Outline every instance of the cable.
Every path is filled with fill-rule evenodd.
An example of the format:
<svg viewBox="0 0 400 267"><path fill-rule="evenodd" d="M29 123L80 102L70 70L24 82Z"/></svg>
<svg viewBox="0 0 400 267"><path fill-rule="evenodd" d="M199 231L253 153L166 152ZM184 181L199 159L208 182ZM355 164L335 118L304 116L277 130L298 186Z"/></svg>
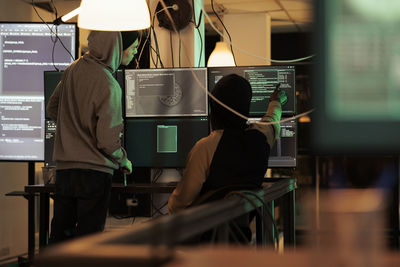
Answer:
<svg viewBox="0 0 400 267"><path fill-rule="evenodd" d="M201 23L202 19L203 10L202 9L200 10L199 21L197 22L196 20L194 4L194 0L192 0L192 9L193 19L192 24L193 22L194 26L198 33L200 40L200 52L199 56L198 67L200 67L201 63L202 56L203 50L203 40L199 27Z"/></svg>
<svg viewBox="0 0 400 267"><path fill-rule="evenodd" d="M58 39L63 47L68 53L74 62L75 59L73 55L71 53L66 47L62 41L57 34L54 33L54 32L48 24L48 23L44 21L44 20L40 15L38 12L34 3L34 0L32 0L32 6L35 12L42 22L49 28L50 32L51 33L55 35L56 37L56 39Z"/></svg>
<svg viewBox="0 0 400 267"><path fill-rule="evenodd" d="M196 27L200 40L201 44L200 49L199 59L198 63L198 67L200 67L201 66L201 62L203 50L203 42L201 33L199 28L197 27Z"/></svg>
<svg viewBox="0 0 400 267"><path fill-rule="evenodd" d="M269 209L266 209L269 215L277 238L279 236L279 232L275 223L275 220ZM250 191L242 191L243 193L252 195L257 198L260 202L262 202L265 207L267 207L267 205L263 199L254 192Z"/></svg>
<svg viewBox="0 0 400 267"><path fill-rule="evenodd" d="M136 64L137 62L136 67L137 70L139 67L139 63L141 59L146 43L150 41L149 40L151 33L151 29L149 29L147 35L146 39L143 44L139 55ZM150 46L150 43L149 44Z"/></svg>
<svg viewBox="0 0 400 267"><path fill-rule="evenodd" d="M230 196L234 195L238 195L243 198L247 200L255 209L257 213L262 220L264 228L264 229L268 229L265 219L256 203L251 199L244 193L240 191L233 191L229 193L228 193L225 198L227 198ZM262 204L263 203L264 206L266 206L266 203L257 196L257 200L258 198ZM274 236L274 242L278 242L276 233ZM272 235L272 231L270 230L269 231ZM274 221L274 220L272 220L272 221L275 226ZM276 232L276 225L274 229ZM248 192L250 192L249 190Z"/></svg>
<svg viewBox="0 0 400 267"><path fill-rule="evenodd" d="M279 120L280 121L274 121L270 122L260 121L254 122L248 121L249 124L253 123L263 125L271 125L280 123L293 120L301 117L313 112L316 109L311 109L311 110L304 112L294 116Z"/></svg>
<svg viewBox="0 0 400 267"><path fill-rule="evenodd" d="M205 11L202 6L197 6L204 11L203 12L204 15L207 19L211 27L222 37L231 45L237 49L239 51L250 56L261 59L267 62L270 61L276 63L292 63L306 60L314 57L316 55L312 55L305 57L297 59L289 60L277 60L256 55L245 50L240 48L233 43L229 40L227 40L226 36L217 29L213 23L211 19Z"/></svg>
<svg viewBox="0 0 400 267"><path fill-rule="evenodd" d="M162 64L160 55L159 53L158 42L156 34L154 27L154 23L156 15L156 11L153 16L152 21L151 27L153 34L154 38L154 42L156 46L155 52L157 56L157 60L155 64L156 69L158 66L158 60L160 60L160 63L163 69L163 64ZM154 61L153 59L153 63L154 65ZM150 46L151 48L151 45Z"/></svg>
<svg viewBox="0 0 400 267"><path fill-rule="evenodd" d="M232 45L232 40L230 35L227 29L221 19L217 13L214 8L214 2L215 1L211 0L211 5L213 13L214 13L224 28L229 38L229 41L230 47L234 61L235 66L237 66L236 61L233 50Z"/></svg>
<svg viewBox="0 0 400 267"><path fill-rule="evenodd" d="M124 219L133 218L133 222L132 223L134 222L136 216L132 215L121 216L119 215L110 215L114 218L120 220Z"/></svg>
<svg viewBox="0 0 400 267"><path fill-rule="evenodd" d="M162 9L158 11L155 10L153 15L151 28L153 31L154 40L156 47L155 52L157 56L157 60L155 65L154 62L154 61L152 58L153 64L154 64L156 68L158 68L158 59L160 62L160 64L162 68L164 68L159 51L159 48L157 39L156 32L154 28L155 16L156 18L157 14L165 10L169 13L168 9L171 8L175 8L175 6L171 5L173 6L164 6L163 9ZM172 23L174 23L173 20Z"/></svg>
<svg viewBox="0 0 400 267"><path fill-rule="evenodd" d="M174 67L174 55L173 51L172 38L172 31L169 31L170 41L171 58L171 60L173 69Z"/></svg>
<svg viewBox="0 0 400 267"><path fill-rule="evenodd" d="M250 243L250 239L249 241L248 239L240 228L237 224L235 220L234 221L233 219L229 225L231 225L232 224L241 236L244 239L242 240L246 242L244 243ZM240 241L237 243L241 243Z"/></svg>
<svg viewBox="0 0 400 267"><path fill-rule="evenodd" d="M178 32L179 44L179 55L178 53L179 57L179 67L181 67L181 40L180 31Z"/></svg>
<svg viewBox="0 0 400 267"><path fill-rule="evenodd" d="M57 20L58 14L58 12L54 2L54 0L51 0L51 3L54 9L55 13L55 17Z"/></svg>
<svg viewBox="0 0 400 267"><path fill-rule="evenodd" d="M168 201L164 203L161 207L157 208L154 204L153 200L151 203L152 203L152 207L156 210L153 214L152 212L151 218L152 217L157 213L158 213L163 216L165 215L167 215L160 210L165 207L168 203Z"/></svg>
<svg viewBox="0 0 400 267"><path fill-rule="evenodd" d="M233 238L236 243L240 243L240 242L236 235L233 231L231 226L230 225L229 223L228 225L228 230L229 234L228 238L231 237Z"/></svg>
<svg viewBox="0 0 400 267"><path fill-rule="evenodd" d="M53 41L53 37L51 35L51 41L53 42L52 53L52 62L53 66L57 72L61 71L56 67L55 63L54 54L55 50L55 46L57 42L58 39L56 37ZM56 28L56 34L58 34L58 30L57 25L54 25L52 26Z"/></svg>
<svg viewBox="0 0 400 267"><path fill-rule="evenodd" d="M137 51L139 52L140 45L141 46L142 46L140 51L143 51L144 45L145 44L142 44L143 39L143 35L142 32L139 31L138 34L139 32L138 41L138 47ZM138 69L139 68L139 64L141 57L142 53L140 52L138 56L138 53L136 54L134 58L135 62L135 69Z"/></svg>
<svg viewBox="0 0 400 267"><path fill-rule="evenodd" d="M249 118L238 112L225 104L218 99L210 92L203 85L200 81L196 74L194 73L192 69L191 70L192 74L195 80L203 91L213 100L217 103L222 106L229 111L249 122ZM296 119L299 117L303 116L314 111L314 109L313 109L306 112L300 114L296 116L290 117L286 119L278 121L272 122L254 122L254 123L267 125L271 124L275 124L286 121ZM176 28L171 15L167 8L166 13L172 24L174 31L177 32ZM185 45L183 44L184 51L184 55L188 58L188 61L190 61L189 54ZM215 27L212 23L212 22L208 15L203 11L204 14L210 22L210 23L215 30L219 33L220 33ZM160 0L160 2L165 8L166 6L163 0ZM203 10L201 6L200 8Z"/></svg>
<svg viewBox="0 0 400 267"><path fill-rule="evenodd" d="M151 183L153 183L157 182L157 181L162 174L163 173L163 169L156 169L154 176L152 179Z"/></svg>

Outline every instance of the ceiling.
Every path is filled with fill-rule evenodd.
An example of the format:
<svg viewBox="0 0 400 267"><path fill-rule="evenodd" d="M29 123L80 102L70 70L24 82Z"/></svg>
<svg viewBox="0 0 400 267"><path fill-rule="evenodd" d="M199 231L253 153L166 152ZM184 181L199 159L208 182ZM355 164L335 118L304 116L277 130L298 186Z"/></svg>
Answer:
<svg viewBox="0 0 400 267"><path fill-rule="evenodd" d="M273 33L282 32L306 32L311 30L313 21L313 0L213 0L215 11L221 16L225 14L268 13L271 17L271 29ZM211 0L204 0L205 10L215 22L218 25L216 16L213 13L211 6ZM213 29L206 24L206 31L213 31Z"/></svg>
<svg viewBox="0 0 400 267"><path fill-rule="evenodd" d="M273 33L286 32L304 32L311 31L313 19L313 4L314 0L203 0L205 10L217 28L222 29L220 24L217 19L212 10L211 1L213 1L213 5L215 10L221 18L225 14L237 14L266 13L270 14L272 27L271 29ZM51 0L35 0L36 3L44 8L48 5L51 9ZM216 34L215 32L209 24L208 20L205 19L206 27L206 34L211 35ZM80 0L54 0L55 3L66 2L70 3L75 2L75 5L79 5ZM32 3L32 0L22 0L28 3Z"/></svg>

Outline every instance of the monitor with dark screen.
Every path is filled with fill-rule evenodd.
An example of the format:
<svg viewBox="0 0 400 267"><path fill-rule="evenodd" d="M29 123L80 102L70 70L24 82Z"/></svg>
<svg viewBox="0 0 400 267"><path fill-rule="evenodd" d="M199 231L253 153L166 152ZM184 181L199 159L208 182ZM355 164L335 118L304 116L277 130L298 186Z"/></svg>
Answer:
<svg viewBox="0 0 400 267"><path fill-rule="evenodd" d="M129 158L132 162L133 166L142 167L185 167L186 159L188 153L196 142L209 134L209 126L207 117L183 117L181 118L145 118L127 119L126 123L125 144L126 150Z"/></svg>
<svg viewBox="0 0 400 267"><path fill-rule="evenodd" d="M55 29L54 25L47 25L43 23L2 23L0 25L0 56L1 60L0 75L0 160L19 161L44 161L45 114L44 93L44 77L43 72L56 69L63 70L74 61L77 53L77 47L78 33L76 24L63 24L56 27L59 39L54 45L55 38L50 31L48 27Z"/></svg>
<svg viewBox="0 0 400 267"><path fill-rule="evenodd" d="M46 108L51 95L54 91L54 90L60 81L63 74L63 72L61 71L45 71L44 74L44 93L45 107L44 105L45 111L45 116L46 120L51 118L48 116Z"/></svg>
<svg viewBox="0 0 400 267"><path fill-rule="evenodd" d="M212 67L208 68L208 85L209 91L212 91L219 79L228 74L236 74L245 78L251 85L253 93L250 108L249 117L262 117L266 112L270 96L275 89L277 83L280 83L280 88L285 91L288 97L288 101L282 108L283 114L288 116L296 114L296 101L295 78L295 66L281 66L277 65L275 66L250 66L246 67L242 66L234 67Z"/></svg>

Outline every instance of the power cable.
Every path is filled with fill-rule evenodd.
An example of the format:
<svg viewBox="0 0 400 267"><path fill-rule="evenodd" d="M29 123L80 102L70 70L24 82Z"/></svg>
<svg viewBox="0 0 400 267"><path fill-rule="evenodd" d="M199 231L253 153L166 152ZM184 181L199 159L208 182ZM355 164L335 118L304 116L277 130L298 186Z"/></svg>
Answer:
<svg viewBox="0 0 400 267"><path fill-rule="evenodd" d="M35 12L41 21L47 26L50 31L51 34L55 35L56 39L59 40L64 49L66 50L74 62L75 59L73 55L71 53L66 47L62 41L59 37L58 34L54 33L54 32L50 26L49 26L47 22L45 22L43 18L40 15L36 8L35 3L34 5L34 0L32 0L32 6Z"/></svg>
<svg viewBox="0 0 400 267"><path fill-rule="evenodd" d="M210 92L204 86L200 81L196 74L194 73L192 69L191 70L192 74L195 80L203 91L213 100L217 103L222 106L229 111L238 116L242 118L250 123L262 124L265 125L276 124L290 120L296 119L310 113L314 111L314 109L308 111L286 119L278 121L270 122L249 122L249 118L238 112L225 104L218 99ZM165 13L170 20L173 28L175 32L178 32L175 25L171 15L165 4L163 0L160 0L160 2L163 6L166 11ZM221 34L215 27L212 23L212 22L208 15L204 11L203 13L210 22L212 26L217 32ZM185 45L183 45L184 51L184 55L188 58L189 62L191 60L188 57L189 54Z"/></svg>
<svg viewBox="0 0 400 267"><path fill-rule="evenodd" d="M276 238L277 237L279 236L279 232L275 223L275 220L270 210L268 209L266 209L268 214L270 217L271 221L273 225L274 230L276 234ZM256 197L259 201L263 203L264 207L267 207L267 205L263 199L255 193L251 191L242 191L243 193L252 195L252 196Z"/></svg>
<svg viewBox="0 0 400 267"><path fill-rule="evenodd" d="M169 31L170 42L171 58L172 66L174 69L174 55L173 51L172 38L172 31Z"/></svg>
<svg viewBox="0 0 400 267"><path fill-rule="evenodd" d="M222 33L218 30L214 24L211 19L205 11L204 8L198 5L199 8L203 10L204 15L207 19L210 25L216 32L219 35L228 42L239 51L243 53L256 58L261 59L267 62L270 61L276 63L291 63L298 62L313 58L316 55L312 55L301 58L289 60L277 60L256 55L247 51L243 49L242 49L229 40L227 40L228 38Z"/></svg>
<svg viewBox="0 0 400 267"><path fill-rule="evenodd" d="M235 66L237 66L236 61L233 50L232 44L232 40L228 30L227 29L221 19L216 11L215 12L214 5L214 0L211 0L211 4L212 10L215 15L218 19L225 30L226 34L227 33L229 40L230 47L231 51L234 61Z"/></svg>
<svg viewBox="0 0 400 267"><path fill-rule="evenodd" d="M194 24L195 29L196 29L200 39L200 52L199 56L198 67L200 67L201 63L202 56L203 50L203 39L199 28L201 24L203 11L201 8L199 16L199 20L197 23L196 18L194 4L194 0L192 0L192 9L193 19L192 23Z"/></svg>
<svg viewBox="0 0 400 267"><path fill-rule="evenodd" d="M255 209L257 213L261 219L262 220L264 229L268 229L265 219L260 210L257 204L248 196L244 193L240 191L233 191L229 193L228 193L225 198L229 198L228 197L233 195L237 195L247 200ZM266 208L266 203L261 199L257 196L257 198ZM275 233L274 238L274 242L278 242L277 240L277 236ZM274 220L272 220L272 221L275 226L274 230L277 231L276 226L274 223ZM269 231L272 235L272 231L270 230ZM249 190L248 192L250 192Z"/></svg>

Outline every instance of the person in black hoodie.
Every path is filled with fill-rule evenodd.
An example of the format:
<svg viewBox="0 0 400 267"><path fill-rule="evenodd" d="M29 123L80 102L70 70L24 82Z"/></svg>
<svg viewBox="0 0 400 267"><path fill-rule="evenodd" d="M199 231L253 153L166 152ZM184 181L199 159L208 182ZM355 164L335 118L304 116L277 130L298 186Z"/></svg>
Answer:
<svg viewBox="0 0 400 267"><path fill-rule="evenodd" d="M209 192L228 186L260 187L268 165L268 160L271 148L276 139L280 134L280 123L271 124L255 123L248 125L245 120L223 107L211 99L211 111L210 115L212 130L209 136L203 138L196 143L188 155L186 166L181 180L169 198L168 210L171 215L193 204L197 200ZM252 90L248 81L242 77L235 74L222 77L215 86L212 93L219 100L243 115L248 116L252 94ZM282 111L281 106L288 100L285 92L277 88L271 96L266 114L262 117L261 122L276 122L280 120Z"/></svg>

